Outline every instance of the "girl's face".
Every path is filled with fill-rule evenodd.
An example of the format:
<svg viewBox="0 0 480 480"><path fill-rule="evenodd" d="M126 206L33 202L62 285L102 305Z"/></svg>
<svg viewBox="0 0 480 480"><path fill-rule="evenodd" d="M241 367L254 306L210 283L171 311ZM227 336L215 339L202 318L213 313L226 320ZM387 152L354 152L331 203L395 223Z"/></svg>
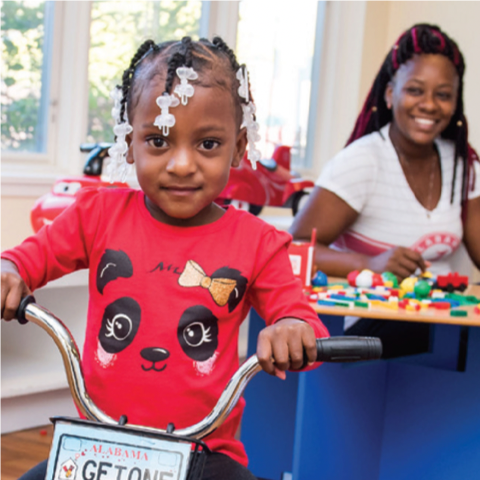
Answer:
<svg viewBox="0 0 480 480"><path fill-rule="evenodd" d="M196 226L211 223L224 214L221 208L212 203L223 190L227 183L231 166L238 166L244 154L247 142L245 129L239 130L235 120L235 109L232 96L229 90L218 87L207 88L196 85L194 94L185 106L181 104L169 110L175 117L176 123L170 130L168 136L164 136L159 128L153 125L155 118L161 113L155 99L164 92L164 81L153 79L140 93L131 122L133 129L126 161L135 164L138 181L146 196L146 205L153 217L164 223L180 226Z"/></svg>
<svg viewBox="0 0 480 480"><path fill-rule="evenodd" d="M434 140L447 127L456 108L459 84L459 77L452 62L447 57L437 54L423 54L415 56L400 67L385 92L386 105L390 105L393 111L393 127L403 140L419 145L425 145L432 144Z"/></svg>

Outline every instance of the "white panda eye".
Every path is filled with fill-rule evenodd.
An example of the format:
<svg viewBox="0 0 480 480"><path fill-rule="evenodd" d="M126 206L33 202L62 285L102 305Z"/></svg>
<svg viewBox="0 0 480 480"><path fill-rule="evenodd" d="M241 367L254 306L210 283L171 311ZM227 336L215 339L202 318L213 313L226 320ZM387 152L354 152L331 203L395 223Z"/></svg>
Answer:
<svg viewBox="0 0 480 480"><path fill-rule="evenodd" d="M185 341L189 346L194 347L199 347L204 343L208 343L212 341L210 331L210 327L205 329L203 323L199 322L193 322L184 329L183 336Z"/></svg>
<svg viewBox="0 0 480 480"><path fill-rule="evenodd" d="M127 315L123 314L116 314L111 321L109 318L107 321L107 333L104 335L107 337L114 337L116 340L121 341L125 340L130 334L132 330L133 326L131 319Z"/></svg>
<svg viewBox="0 0 480 480"><path fill-rule="evenodd" d="M80 182L58 182L58 183L54 185L53 190L54 193L58 194L71 195L75 195L75 194L81 187L82 186Z"/></svg>

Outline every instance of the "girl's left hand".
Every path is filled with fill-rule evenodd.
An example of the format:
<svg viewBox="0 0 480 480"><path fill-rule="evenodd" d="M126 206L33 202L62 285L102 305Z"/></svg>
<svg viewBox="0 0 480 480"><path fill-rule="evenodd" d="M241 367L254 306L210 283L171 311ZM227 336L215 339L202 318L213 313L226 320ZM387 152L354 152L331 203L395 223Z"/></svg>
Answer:
<svg viewBox="0 0 480 480"><path fill-rule="evenodd" d="M264 371L285 381L286 375L285 371L288 369L296 370L304 366L304 351L308 360L308 365L313 364L316 360L316 339L313 328L307 323L301 320L293 318L286 318L278 321L274 324L265 328L260 332L257 343L257 355L260 364Z"/></svg>

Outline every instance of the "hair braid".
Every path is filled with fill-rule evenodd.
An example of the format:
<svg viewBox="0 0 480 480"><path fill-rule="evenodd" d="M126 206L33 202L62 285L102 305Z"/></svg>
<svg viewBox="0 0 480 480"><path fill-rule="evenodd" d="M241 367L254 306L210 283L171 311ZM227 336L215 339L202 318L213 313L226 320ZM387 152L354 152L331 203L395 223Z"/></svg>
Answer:
<svg viewBox="0 0 480 480"><path fill-rule="evenodd" d="M136 66L151 49L156 49L156 45L154 41L149 39L144 42L137 50L137 51L132 58L129 66L124 72L122 78L122 94L120 116L120 121L125 121L124 115L128 96Z"/></svg>
<svg viewBox="0 0 480 480"><path fill-rule="evenodd" d="M185 37L180 41L170 41L155 45L152 40L144 42L132 59L129 67L124 73L122 88L123 94L123 104L133 119L133 110L135 106L135 99L141 89L137 88L137 83L149 81L156 75L162 75L165 79L164 94L172 94L177 68L183 66L191 67L197 72L210 72L207 76L198 80L198 84L215 85L230 90L234 101L236 121L241 125L243 116L242 105L247 103L245 99L238 94L239 81L236 76L240 66L234 53L221 38L217 36L211 42L204 38L194 42L190 37ZM249 95L249 100L253 102L250 85L248 81Z"/></svg>
<svg viewBox="0 0 480 480"><path fill-rule="evenodd" d="M241 67L245 67L245 65L240 65L237 60L235 54L231 48L227 45L221 37L215 36L212 41L213 46L219 51L225 53L230 62L230 64L235 74ZM249 98L253 103L253 98L251 92L250 80L251 79L247 78L248 84L248 94ZM248 103L245 98L241 98L241 103Z"/></svg>
<svg viewBox="0 0 480 480"><path fill-rule="evenodd" d="M181 41L183 45L185 50L184 53L185 62L185 66L190 67L192 66L192 61L193 55L192 51L193 47L192 42L192 38L187 36L182 38L182 41Z"/></svg>
<svg viewBox="0 0 480 480"><path fill-rule="evenodd" d="M179 52L174 52L168 59L168 64L167 75L165 85L165 89L164 93L170 94L171 92L177 68L185 64L185 55Z"/></svg>
<svg viewBox="0 0 480 480"><path fill-rule="evenodd" d="M375 131L379 131L383 126L392 121L392 111L388 109L384 97L385 91L398 69L415 55L422 54L439 54L445 56L453 63L459 78L458 96L456 109L449 124L441 134L442 138L452 140L455 146L453 178L451 188L451 201L453 204L455 193L455 186L458 163L461 159L463 165L462 186L461 190L462 216L465 212L465 207L468 197L468 190L473 189L475 181L473 167L473 161L478 160L478 155L468 142L468 132L467 121L464 114L463 97L463 79L465 68L464 59L456 43L437 26L428 24L417 24L401 35L387 55L374 81L346 145L362 137Z"/></svg>

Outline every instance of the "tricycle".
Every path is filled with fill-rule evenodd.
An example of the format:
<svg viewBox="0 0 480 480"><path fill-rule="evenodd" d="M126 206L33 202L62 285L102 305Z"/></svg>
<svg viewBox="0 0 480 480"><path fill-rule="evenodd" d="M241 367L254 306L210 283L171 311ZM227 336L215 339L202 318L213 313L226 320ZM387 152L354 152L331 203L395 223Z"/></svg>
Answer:
<svg viewBox="0 0 480 480"><path fill-rule="evenodd" d="M202 440L222 424L237 403L249 381L262 369L255 354L241 366L228 383L213 410L201 422L186 428L176 429L173 423L169 424L166 430L129 424L127 416L122 416L118 422L97 407L89 396L84 381L79 352L74 339L63 323L46 309L36 304L32 295L22 299L17 315L18 321L23 324L29 322L38 325L51 336L61 353L73 399L80 413L86 420L58 416L52 420L55 426L50 456L48 462L46 480L71 480L80 477L75 474L81 473L81 478L111 480L121 478L190 480L201 479L204 464L209 451L208 447ZM380 358L382 349L380 339L368 337L342 337L317 339L317 360L325 362L354 362Z"/></svg>

